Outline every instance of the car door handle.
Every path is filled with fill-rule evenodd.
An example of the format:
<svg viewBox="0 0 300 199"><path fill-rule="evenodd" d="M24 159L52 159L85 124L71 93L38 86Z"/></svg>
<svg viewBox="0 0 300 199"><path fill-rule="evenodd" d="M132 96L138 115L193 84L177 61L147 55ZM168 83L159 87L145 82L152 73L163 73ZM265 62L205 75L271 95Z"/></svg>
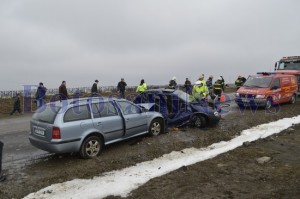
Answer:
<svg viewBox="0 0 300 199"><path fill-rule="evenodd" d="M100 126L101 124L101 122L99 122L98 121L97 126Z"/></svg>
<svg viewBox="0 0 300 199"><path fill-rule="evenodd" d="M131 119L126 119L126 121L129 121Z"/></svg>

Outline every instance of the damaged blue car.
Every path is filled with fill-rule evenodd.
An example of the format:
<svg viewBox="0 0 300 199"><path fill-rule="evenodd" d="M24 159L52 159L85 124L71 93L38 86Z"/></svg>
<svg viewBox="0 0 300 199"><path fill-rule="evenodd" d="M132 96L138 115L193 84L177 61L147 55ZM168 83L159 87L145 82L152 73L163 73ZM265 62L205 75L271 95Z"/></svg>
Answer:
<svg viewBox="0 0 300 199"><path fill-rule="evenodd" d="M190 95L180 90L168 89L150 89L138 95L133 101L134 103L147 109L150 111L160 112L164 117L168 126L179 127L187 125L196 127L201 128L217 124L221 117L220 113L211 107L206 103L199 102L195 102L190 99Z"/></svg>

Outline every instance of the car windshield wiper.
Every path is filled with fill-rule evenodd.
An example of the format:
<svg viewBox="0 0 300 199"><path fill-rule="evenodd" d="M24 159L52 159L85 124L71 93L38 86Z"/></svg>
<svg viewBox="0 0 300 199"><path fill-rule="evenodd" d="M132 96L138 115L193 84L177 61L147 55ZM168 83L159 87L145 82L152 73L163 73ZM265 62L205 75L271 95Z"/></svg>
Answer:
<svg viewBox="0 0 300 199"><path fill-rule="evenodd" d="M256 86L254 87L261 88L267 88L264 86Z"/></svg>
<svg viewBox="0 0 300 199"><path fill-rule="evenodd" d="M242 86L249 87L254 87L261 88L265 88L265 87L257 85L244 85Z"/></svg>

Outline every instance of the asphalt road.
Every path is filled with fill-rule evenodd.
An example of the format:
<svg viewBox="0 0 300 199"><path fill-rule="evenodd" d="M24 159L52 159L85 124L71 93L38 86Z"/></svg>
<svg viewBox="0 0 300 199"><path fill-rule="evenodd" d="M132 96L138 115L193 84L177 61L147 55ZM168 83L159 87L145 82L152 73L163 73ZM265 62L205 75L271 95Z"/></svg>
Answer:
<svg viewBox="0 0 300 199"><path fill-rule="evenodd" d="M29 129L29 124L32 114L26 114L21 116L14 116L0 120L0 139L4 144L3 154L3 158L2 162L4 167L10 167L16 164L20 164L20 162L24 162L30 159L34 159L48 153L36 148L31 145L28 139Z"/></svg>

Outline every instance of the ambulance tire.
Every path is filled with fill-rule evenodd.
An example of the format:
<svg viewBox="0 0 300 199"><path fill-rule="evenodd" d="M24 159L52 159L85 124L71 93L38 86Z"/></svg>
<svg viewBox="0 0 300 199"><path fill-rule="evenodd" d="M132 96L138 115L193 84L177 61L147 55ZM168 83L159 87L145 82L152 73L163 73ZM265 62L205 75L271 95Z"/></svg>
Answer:
<svg viewBox="0 0 300 199"><path fill-rule="evenodd" d="M269 109L272 108L272 99L270 98L268 99L267 99L265 107L267 108L265 109Z"/></svg>

